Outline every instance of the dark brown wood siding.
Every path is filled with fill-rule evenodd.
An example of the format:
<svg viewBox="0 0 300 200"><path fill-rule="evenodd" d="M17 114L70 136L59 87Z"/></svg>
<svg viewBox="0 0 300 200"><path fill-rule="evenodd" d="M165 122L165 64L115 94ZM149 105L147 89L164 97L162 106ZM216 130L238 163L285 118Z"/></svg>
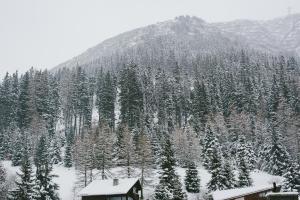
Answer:
<svg viewBox="0 0 300 200"><path fill-rule="evenodd" d="M245 196L245 200L264 200L268 199L264 196L260 196L260 193L256 193L254 194L250 194L252 195Z"/></svg>
<svg viewBox="0 0 300 200"><path fill-rule="evenodd" d="M126 196L84 196L83 195L82 200L110 200L110 197L122 197L122 200L126 200Z"/></svg>

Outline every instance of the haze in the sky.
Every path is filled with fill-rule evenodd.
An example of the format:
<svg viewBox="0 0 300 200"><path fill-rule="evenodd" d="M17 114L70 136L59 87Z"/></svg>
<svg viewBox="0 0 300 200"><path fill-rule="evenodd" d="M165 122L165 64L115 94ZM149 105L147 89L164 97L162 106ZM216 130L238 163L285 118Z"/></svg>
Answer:
<svg viewBox="0 0 300 200"><path fill-rule="evenodd" d="M0 77L7 71L12 72L16 70L23 72L32 66L36 68L51 68L79 54L106 39L126 31L143 26L170 19L180 15L193 15L201 18L209 22L227 21L237 19L255 19L264 20L287 15L289 8L292 13L300 12L300 0L0 0Z"/></svg>

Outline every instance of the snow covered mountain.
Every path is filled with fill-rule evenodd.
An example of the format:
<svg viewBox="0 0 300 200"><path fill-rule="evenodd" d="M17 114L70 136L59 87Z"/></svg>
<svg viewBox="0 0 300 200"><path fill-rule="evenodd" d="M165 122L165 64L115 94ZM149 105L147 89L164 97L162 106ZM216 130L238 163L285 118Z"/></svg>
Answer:
<svg viewBox="0 0 300 200"><path fill-rule="evenodd" d="M252 47L257 48L257 47L262 49L269 50L273 52L288 52L292 53L296 52L300 56L300 14L294 14L286 17L273 19L274 20L262 21L238 20L230 22L222 23L215 23L214 25L227 33L230 33L241 37L245 39Z"/></svg>
<svg viewBox="0 0 300 200"><path fill-rule="evenodd" d="M108 39L83 53L57 66L54 69L65 67L69 68L78 65L96 68L101 66L104 67L116 67L124 62L133 61L145 64L149 63L153 64L157 63L161 65L166 62L163 58L174 56L179 60L190 60L200 55L215 53L238 48L250 48L264 52L279 53L285 52L292 53L296 52L300 56L300 14L299 14L267 21L260 21L240 20L222 23L208 23L197 17L181 16L174 19L140 28L124 33L112 38Z"/></svg>

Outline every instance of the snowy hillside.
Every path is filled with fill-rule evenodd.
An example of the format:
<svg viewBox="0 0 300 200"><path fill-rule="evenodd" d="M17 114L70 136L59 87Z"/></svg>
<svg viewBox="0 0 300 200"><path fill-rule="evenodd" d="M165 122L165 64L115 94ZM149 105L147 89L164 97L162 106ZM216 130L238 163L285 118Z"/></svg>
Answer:
<svg viewBox="0 0 300 200"><path fill-rule="evenodd" d="M220 23L213 24L218 27L225 32L240 36L246 39L248 44L255 48L256 47L263 49L268 49L275 52L279 51L284 52L295 52L300 56L300 14L296 14L284 17L266 21L237 20L236 21Z"/></svg>
<svg viewBox="0 0 300 200"><path fill-rule="evenodd" d="M76 177L74 168L69 169L59 165L54 165L53 173L59 176L55 180L59 186L59 194L62 200L74 200L78 196L74 193L74 189L76 181ZM257 170L251 173L251 177L253 180L253 186L260 186L269 185L275 182L279 183L283 180L282 177L269 175L269 174ZM202 199L202 197L207 191L206 185L209 181L211 177L208 171L202 167L198 167L201 184L201 193L195 196L196 195L189 194L189 200L197 200L198 198ZM149 198L153 195L155 187L158 183L158 174L156 171L150 181L150 184L144 188L145 198ZM10 161L3 161L2 163L6 170L7 170L8 176L15 176L17 171L19 171L19 167L12 167ZM181 168L177 168L177 172L181 178L183 184L185 174L185 169ZM122 173L120 172L120 168L115 168L110 171L122 178Z"/></svg>
<svg viewBox="0 0 300 200"><path fill-rule="evenodd" d="M145 63L145 59L157 60L159 56L170 56L170 51L174 53L177 58L191 59L200 54L209 54L232 49L243 48L250 48L264 52L278 53L283 52L296 52L300 55L300 14L267 21L262 21L240 20L230 22L218 23L209 23L197 17L181 16L174 19L140 28L124 33L112 38L108 39L83 53L61 64L54 68L56 70L63 67L71 68L78 65L95 68L102 67L117 67L123 60L133 60Z"/></svg>
<svg viewBox="0 0 300 200"><path fill-rule="evenodd" d="M99 44L76 57L59 65L55 69L66 67L73 67L77 65L100 66L105 64L106 59L113 57L113 59L127 59L134 58L139 54L149 55L151 59L155 59L156 55L167 55L173 50L175 54L178 57L186 55L191 56L195 56L201 53L205 54L244 46L243 42L238 38L234 38L230 36L231 34L221 32L217 27L202 20L196 17L181 16L172 20L166 21L133 30L109 39Z"/></svg>

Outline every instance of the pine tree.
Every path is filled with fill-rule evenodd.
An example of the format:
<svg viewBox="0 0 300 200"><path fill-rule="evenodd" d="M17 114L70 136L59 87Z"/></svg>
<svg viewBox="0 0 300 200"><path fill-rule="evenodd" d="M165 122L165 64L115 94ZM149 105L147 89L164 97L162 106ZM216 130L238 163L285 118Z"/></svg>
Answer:
<svg viewBox="0 0 300 200"><path fill-rule="evenodd" d="M282 176L284 177L283 186L282 184L283 191L294 191L298 189L295 187L300 185L300 166L298 164L294 163L292 163L287 170L287 172Z"/></svg>
<svg viewBox="0 0 300 200"><path fill-rule="evenodd" d="M7 177L7 173L5 169L1 163L0 164L0 199L6 199L8 194L8 188Z"/></svg>
<svg viewBox="0 0 300 200"><path fill-rule="evenodd" d="M249 142L247 142L245 147L246 151L246 155L247 155L246 159L248 160L248 164L249 170L252 170L256 168L257 164L257 157L255 153L253 145Z"/></svg>
<svg viewBox="0 0 300 200"><path fill-rule="evenodd" d="M212 164L213 157L216 152L218 152L219 145L218 141L216 137L212 131L210 127L211 126L207 126L206 130L206 134L204 139L204 143L202 151L203 165L207 170L211 170L212 168L213 162Z"/></svg>
<svg viewBox="0 0 300 200"><path fill-rule="evenodd" d="M250 173L248 168L247 161L246 162L245 158L241 158L239 159L238 168L239 172L238 176L238 180L237 183L238 187L248 187L252 185L252 179L250 177Z"/></svg>
<svg viewBox="0 0 300 200"><path fill-rule="evenodd" d="M173 195L172 196L171 190L170 192L167 186L163 184L160 184L156 186L155 190L154 199L157 200L171 200Z"/></svg>
<svg viewBox="0 0 300 200"><path fill-rule="evenodd" d="M185 183L185 187L187 191L187 192L194 193L199 193L200 191L200 180L198 175L198 171L194 162L191 161L189 165L188 164L188 169L186 170Z"/></svg>
<svg viewBox="0 0 300 200"><path fill-rule="evenodd" d="M134 64L130 64L132 65L124 66L124 67L121 71L119 84L120 86L120 97L119 99L121 108L120 109L121 113L120 116L122 123L127 123L129 127L130 128L139 127L140 125L141 114L143 110L143 97L142 92L141 85L138 78L137 71L138 70L136 65Z"/></svg>
<svg viewBox="0 0 300 200"><path fill-rule="evenodd" d="M230 189L234 188L236 184L235 175L233 171L232 167L228 159L225 159L225 161L223 165L224 165L223 168L223 173L225 178L226 176L226 189Z"/></svg>
<svg viewBox="0 0 300 200"><path fill-rule="evenodd" d="M209 190L210 191L223 190L227 188L227 180L226 182L227 177L225 177L224 170L222 163L222 159L221 154L218 148L213 148L211 152L210 170L211 174L211 179L208 184L207 186Z"/></svg>
<svg viewBox="0 0 300 200"><path fill-rule="evenodd" d="M47 122L47 129L50 136L54 136L55 132L55 128L58 118L59 118L60 110L59 110L61 105L60 104L59 88L58 81L56 78L51 75L48 74L49 78L48 77L49 81L49 91L47 99L48 101L48 108L47 113L48 117L46 118Z"/></svg>
<svg viewBox="0 0 300 200"><path fill-rule="evenodd" d="M164 199L167 197L172 200L183 200L187 199L185 194L182 190L182 186L178 176L175 171L175 169L176 161L174 157L174 153L171 142L169 136L166 135L163 147L163 151L161 157L161 166L160 166L162 171L160 175L160 180L155 190L155 199L159 200Z"/></svg>
<svg viewBox="0 0 300 200"><path fill-rule="evenodd" d="M114 127L115 115L114 111L115 111L116 92L115 85L113 79L113 78L110 72L108 72L104 74L102 69L101 69L98 75L96 94L97 98L96 103L96 105L98 109L99 118L99 122L106 121L112 129Z"/></svg>
<svg viewBox="0 0 300 200"><path fill-rule="evenodd" d="M54 138L52 142L51 143L51 155L52 161L50 161L54 164L57 164L61 162L62 161L61 154L61 148L59 142L57 138Z"/></svg>
<svg viewBox="0 0 300 200"><path fill-rule="evenodd" d="M9 126L12 120L12 97L12 79L8 72L6 74L2 82L2 84L0 88L0 108L1 112L0 117L0 131L3 130L3 131L7 129Z"/></svg>
<svg viewBox="0 0 300 200"><path fill-rule="evenodd" d="M20 173L17 173L19 180L15 182L17 187L10 193L9 198L11 200L35 200L36 198L35 184L34 179L31 161L29 156L28 147L26 146L23 151L23 156L21 168Z"/></svg>
<svg viewBox="0 0 300 200"><path fill-rule="evenodd" d="M73 166L72 151L72 145L70 140L71 140L69 136L67 139L65 150L64 159L64 166L68 168L72 167Z"/></svg>
<svg viewBox="0 0 300 200"><path fill-rule="evenodd" d="M48 151L48 143L47 139L45 135L42 135L39 140L38 145L35 152L35 156L36 176L35 182L36 186L36 197L37 199L50 200L59 200L58 194L57 192L58 188L57 184L53 182L53 178L58 176L52 174L52 165Z"/></svg>
<svg viewBox="0 0 300 200"><path fill-rule="evenodd" d="M209 109L209 101L208 103L206 88L203 82L201 83L198 81L197 80L194 84L194 88L192 98L192 107L193 121L193 125L196 132L203 130L208 119ZM199 123L200 121L200 125Z"/></svg>
<svg viewBox="0 0 300 200"><path fill-rule="evenodd" d="M175 122L178 127L182 127L182 126L184 122L184 109L187 102L187 100L184 94L185 91L184 90L183 79L180 65L176 62L173 71L173 89L174 87L173 96L174 101L175 117Z"/></svg>
<svg viewBox="0 0 300 200"><path fill-rule="evenodd" d="M158 123L162 131L166 131L170 133L174 131L175 125L175 117L176 113L175 112L173 94L172 96L173 87L169 77L167 76L165 72L158 68L158 72L156 76L155 84L155 88L156 92L155 94L157 103L157 107L159 108L157 112Z"/></svg>
<svg viewBox="0 0 300 200"><path fill-rule="evenodd" d="M13 166L17 166L21 165L22 161L23 153L23 138L19 132L18 132L16 136L16 138L12 154L12 164Z"/></svg>
<svg viewBox="0 0 300 200"><path fill-rule="evenodd" d="M284 174L290 163L290 156L286 149L282 143L281 133L280 135L272 123L271 125L271 142L272 143L267 146L267 152L263 155L267 156L264 158L265 160L263 167L264 170L274 175L282 176Z"/></svg>
<svg viewBox="0 0 300 200"><path fill-rule="evenodd" d="M236 154L237 156L237 164L239 167L240 162L247 162L245 163L247 166L248 170L250 170L254 169L255 165L256 161L255 163L254 153L252 147L249 143L247 144L246 145L245 136L240 136ZM244 161L241 161L242 160Z"/></svg>
<svg viewBox="0 0 300 200"><path fill-rule="evenodd" d="M29 125L31 121L32 116L31 113L30 101L29 86L30 76L29 72L27 72L21 77L20 88L19 102L18 117L18 121L19 127L21 131L29 127Z"/></svg>

